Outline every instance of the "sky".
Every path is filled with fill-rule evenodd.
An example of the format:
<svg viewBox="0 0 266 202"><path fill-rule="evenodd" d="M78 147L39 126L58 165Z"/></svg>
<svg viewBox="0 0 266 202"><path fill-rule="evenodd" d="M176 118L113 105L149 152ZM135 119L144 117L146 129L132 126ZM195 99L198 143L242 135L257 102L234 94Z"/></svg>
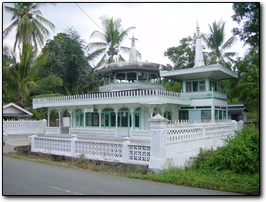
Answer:
<svg viewBox="0 0 266 202"><path fill-rule="evenodd" d="M130 39L134 33L134 37L138 39L136 42L136 48L142 55L141 61L147 61L166 65L171 63L169 59L163 54L167 49L174 46L178 46L181 39L193 35L196 31L196 23L198 22L201 33L209 33L209 25L216 21L222 20L226 22L225 28L226 36L226 40L232 36L232 28L240 26L230 17L235 14L232 8L232 3L203 3L77 3L96 23L96 24L74 3L57 3L56 6L50 5L44 6L40 8L44 17L53 23L57 29L50 31L49 39L61 32L65 32L66 29L72 27L82 36L80 37L88 43L93 41L90 37L91 33L96 30L101 31L97 25L101 26L101 21L100 17L104 15L110 17L121 19L121 23L124 29L131 27L136 27L123 42L122 46L130 47ZM245 48L243 48L243 43L239 40L229 51L233 51L239 53L241 57L245 52ZM15 29L9 36L4 39L4 44L7 44L11 47L13 47L15 36ZM11 23L11 15L3 11L3 30ZM124 59L128 59L129 55L124 55ZM97 38L94 41L99 41Z"/></svg>

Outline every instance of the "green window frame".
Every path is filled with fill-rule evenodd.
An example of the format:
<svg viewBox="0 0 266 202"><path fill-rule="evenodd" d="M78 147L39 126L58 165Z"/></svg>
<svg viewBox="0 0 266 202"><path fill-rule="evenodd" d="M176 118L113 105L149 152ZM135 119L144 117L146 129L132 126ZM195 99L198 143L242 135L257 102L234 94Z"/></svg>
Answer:
<svg viewBox="0 0 266 202"><path fill-rule="evenodd" d="M131 127L131 117L129 108L124 107L120 109L119 108L118 115L118 127L122 128L126 128Z"/></svg>
<svg viewBox="0 0 266 202"><path fill-rule="evenodd" d="M114 109L110 108L105 108L101 113L101 127L105 128L109 128L117 126L116 125L116 121Z"/></svg>
<svg viewBox="0 0 266 202"><path fill-rule="evenodd" d="M84 114L80 109L78 111L77 109L75 114L76 120L76 128L79 128L84 127L84 122L83 124L84 120L84 116L83 118Z"/></svg>
<svg viewBox="0 0 266 202"><path fill-rule="evenodd" d="M186 92L202 92L206 91L206 85L205 80L192 80L190 81L186 81Z"/></svg>

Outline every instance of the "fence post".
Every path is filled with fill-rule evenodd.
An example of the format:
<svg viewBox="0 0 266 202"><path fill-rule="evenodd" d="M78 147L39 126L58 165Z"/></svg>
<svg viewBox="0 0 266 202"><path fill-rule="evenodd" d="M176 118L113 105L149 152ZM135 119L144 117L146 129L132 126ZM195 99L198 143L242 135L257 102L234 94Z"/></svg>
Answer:
<svg viewBox="0 0 266 202"><path fill-rule="evenodd" d="M123 162L127 162L129 159L129 150L128 145L130 144L129 137L122 138L124 139L123 145L122 156Z"/></svg>
<svg viewBox="0 0 266 202"><path fill-rule="evenodd" d="M149 120L150 124L151 140L151 156L149 164L149 168L154 171L157 172L168 168L166 155L165 150L165 136L164 132L167 124L167 119L166 119L159 114L158 114L150 119Z"/></svg>
<svg viewBox="0 0 266 202"><path fill-rule="evenodd" d="M234 131L237 131L238 129L238 125L237 121L233 120L232 120Z"/></svg>
<svg viewBox="0 0 266 202"><path fill-rule="evenodd" d="M35 137L37 137L37 135L33 135L29 137L31 137L31 143L30 141L31 148L31 152L34 152L35 150Z"/></svg>
<svg viewBox="0 0 266 202"><path fill-rule="evenodd" d="M238 129L239 131L242 130L244 124L243 120L240 120L238 123Z"/></svg>
<svg viewBox="0 0 266 202"><path fill-rule="evenodd" d="M78 139L77 140L77 135L71 135L72 139L71 137L71 152L72 156L75 156L76 151L75 153L76 148L74 147L76 147L76 143L75 143Z"/></svg>
<svg viewBox="0 0 266 202"><path fill-rule="evenodd" d="M41 125L43 128L43 132L45 135L47 121L45 120L47 119L43 119L42 121L42 125Z"/></svg>

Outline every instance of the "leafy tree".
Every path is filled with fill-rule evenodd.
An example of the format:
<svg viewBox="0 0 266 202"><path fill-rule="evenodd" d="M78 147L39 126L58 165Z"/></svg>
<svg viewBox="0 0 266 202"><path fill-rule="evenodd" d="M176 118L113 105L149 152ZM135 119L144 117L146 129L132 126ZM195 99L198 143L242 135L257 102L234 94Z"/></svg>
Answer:
<svg viewBox="0 0 266 202"><path fill-rule="evenodd" d="M208 36L203 37L203 39L206 43L207 47L212 51L209 54L209 55L211 59L209 63L210 64L214 64L218 62L224 66L230 69L233 63L235 62L233 58L236 54L235 52L225 52L230 48L231 48L235 41L236 41L236 37L234 36L230 37L226 42L225 39L225 24L226 23L221 20L218 22L213 22L212 25L209 25L210 30L210 34L206 35Z"/></svg>
<svg viewBox="0 0 266 202"><path fill-rule="evenodd" d="M233 32L235 35L239 35L240 39L252 47L258 47L259 45L259 32L260 28L259 24L260 12L260 3L256 2L254 3L234 3L233 5L233 9L235 13L236 14L232 16L233 20L237 22L240 26L241 27L235 28L234 27Z"/></svg>
<svg viewBox="0 0 266 202"><path fill-rule="evenodd" d="M65 95L66 89L72 94L77 94L85 92L89 84L88 78L88 74L91 68L88 64L86 57L84 53L85 44L78 33L73 28L69 28L66 33L60 33L56 35L53 39L48 41L42 51L48 55L48 62L45 67L41 68L41 76L45 77L50 74L54 74L57 76L62 78L64 82L63 88L57 90Z"/></svg>
<svg viewBox="0 0 266 202"><path fill-rule="evenodd" d="M39 95L40 94L49 94L54 92L48 91L43 89L50 87L51 90L56 86L62 85L62 80L58 77L51 75L41 79L39 79L38 75L40 66L44 65L47 60L47 55L43 54L37 57L36 56L36 52L33 47L28 44L23 47L22 53L20 55L19 61L18 63L15 57L9 67L4 65L3 70L3 84L6 89L6 96L4 96L5 101L9 101L7 98L13 97L13 100L21 106L24 107L28 104L30 104L30 94L37 91Z"/></svg>
<svg viewBox="0 0 266 202"><path fill-rule="evenodd" d="M14 3L13 7L8 6L4 6L4 8L7 12L11 13L12 17L11 16L12 23L4 30L3 35L4 39L8 35L13 28L16 28L16 37L14 45L14 53L17 46L20 48L20 45L32 44L32 42L37 50L37 44L43 45L45 39L49 34L49 30L43 25L46 25L53 30L56 27L50 21L43 17L41 12L39 9L40 6L46 5L46 3L29 3Z"/></svg>
<svg viewBox="0 0 266 202"><path fill-rule="evenodd" d="M167 91L180 92L181 92L182 87L182 83L181 82L165 79L162 80L162 84L166 89Z"/></svg>
<svg viewBox="0 0 266 202"><path fill-rule="evenodd" d="M189 68L194 66L195 50L195 42L192 37L189 36L189 37L181 39L179 43L180 43L180 45L176 47L171 47L167 49L164 53L164 56L167 56L168 58L174 65L173 69L180 69Z"/></svg>
<svg viewBox="0 0 266 202"><path fill-rule="evenodd" d="M245 56L243 60L239 60L236 65L238 69L239 78L236 84L232 89L232 93L237 97L251 110L255 109L258 113L259 111L259 59L259 49L258 47L256 48L252 48L249 53Z"/></svg>
<svg viewBox="0 0 266 202"><path fill-rule="evenodd" d="M118 61L125 61L125 60L120 53L121 52L129 53L130 52L130 48L122 46L121 46L124 39L128 36L129 32L133 30L136 27L130 27L124 30L122 27L121 23L121 19L117 19L109 18L105 16L101 16L103 31L95 31L91 34L90 38L98 38L102 41L98 42L93 42L89 43L88 48L88 60L92 60L102 56L100 60L96 66L100 66L101 64L108 63L112 63ZM137 51L137 56L140 57L140 55Z"/></svg>

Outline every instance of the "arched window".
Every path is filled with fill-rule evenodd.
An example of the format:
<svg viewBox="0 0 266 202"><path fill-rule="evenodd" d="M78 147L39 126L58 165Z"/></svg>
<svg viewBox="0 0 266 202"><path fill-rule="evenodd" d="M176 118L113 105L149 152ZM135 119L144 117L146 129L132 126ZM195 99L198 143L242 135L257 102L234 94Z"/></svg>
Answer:
<svg viewBox="0 0 266 202"><path fill-rule="evenodd" d="M131 127L131 121L130 110L128 108L124 107L122 108L118 111L118 127Z"/></svg>
<svg viewBox="0 0 266 202"><path fill-rule="evenodd" d="M135 109L134 114L134 128L139 128L140 130L141 126L141 107L139 107Z"/></svg>
<svg viewBox="0 0 266 202"><path fill-rule="evenodd" d="M81 109L77 109L75 114L76 118L76 127L84 127L84 122L83 124L84 118L84 114Z"/></svg>
<svg viewBox="0 0 266 202"><path fill-rule="evenodd" d="M109 128L114 127L116 126L116 122L114 121L116 121L115 114L114 110L111 108L106 108L102 111L101 116L101 126L105 128Z"/></svg>
<svg viewBox="0 0 266 202"><path fill-rule="evenodd" d="M92 112L86 113L86 126L99 126L99 115L97 109L93 109L95 110Z"/></svg>

